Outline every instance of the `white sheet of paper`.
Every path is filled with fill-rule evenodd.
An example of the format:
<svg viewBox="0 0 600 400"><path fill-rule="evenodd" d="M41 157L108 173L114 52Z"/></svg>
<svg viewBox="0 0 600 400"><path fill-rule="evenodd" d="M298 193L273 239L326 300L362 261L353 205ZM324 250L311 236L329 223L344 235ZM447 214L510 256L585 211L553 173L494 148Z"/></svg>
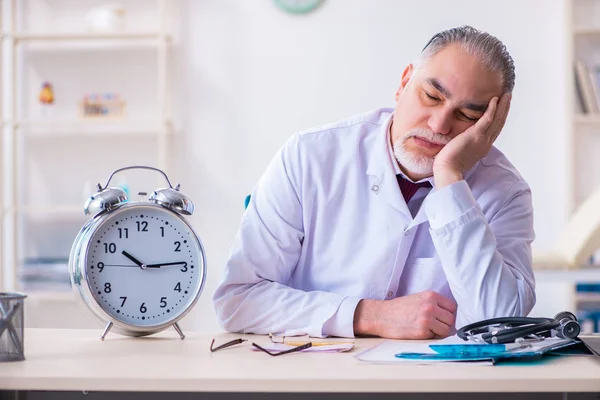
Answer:
<svg viewBox="0 0 600 400"><path fill-rule="evenodd" d="M460 361L421 360L413 359L404 359L396 357L395 355L402 352L421 353L425 353L436 354L428 346L434 342L412 342L387 340L372 348L366 350L354 356L360 361L369 363L386 364L424 364L429 365L433 364L448 363L453 364ZM449 344L466 343L461 339L456 337L460 342L454 341L453 337L449 337L436 342L436 344ZM493 365L492 361L486 361L468 362L467 365ZM466 362L459 362L464 364Z"/></svg>
<svg viewBox="0 0 600 400"><path fill-rule="evenodd" d="M431 344L441 345L448 344L474 345L479 343L468 341L464 341L455 335L437 341L423 342L414 342L387 340L372 348L359 353L355 357L362 362L392 364L429 364L452 363L466 363L470 365L493 365L492 361L459 361L416 359L405 359L394 356L399 353L415 353L436 354L429 346ZM548 338L538 342L529 342L527 347L517 349L515 352L525 352L540 351L546 348L566 343L571 341L570 339L552 338ZM507 348L515 347L520 347L523 345L511 343L507 344Z"/></svg>

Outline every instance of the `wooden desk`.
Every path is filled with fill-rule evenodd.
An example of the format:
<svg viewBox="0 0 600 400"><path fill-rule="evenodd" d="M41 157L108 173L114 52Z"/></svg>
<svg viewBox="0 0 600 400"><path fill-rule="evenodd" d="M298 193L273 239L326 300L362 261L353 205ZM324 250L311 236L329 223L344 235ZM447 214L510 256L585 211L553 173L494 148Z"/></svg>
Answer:
<svg viewBox="0 0 600 400"><path fill-rule="evenodd" d="M592 357L549 357L543 361L529 365L512 365L480 366L453 364L429 366L395 365L375 365L362 363L354 358L355 354L378 343L382 339L358 339L356 348L350 353L317 354L313 353L293 354L275 357L250 350L250 342L268 343L268 337L247 335L248 342L212 354L209 350L212 335L188 332L186 340L180 340L175 331L169 330L158 335L144 338L130 338L111 333L104 342L100 341L100 330L84 330L28 329L25 333L25 361L0 363L0 390L102 391L219 392L360 392L365 393L388 392L600 392L600 361ZM240 335L216 334L216 343L220 344Z"/></svg>

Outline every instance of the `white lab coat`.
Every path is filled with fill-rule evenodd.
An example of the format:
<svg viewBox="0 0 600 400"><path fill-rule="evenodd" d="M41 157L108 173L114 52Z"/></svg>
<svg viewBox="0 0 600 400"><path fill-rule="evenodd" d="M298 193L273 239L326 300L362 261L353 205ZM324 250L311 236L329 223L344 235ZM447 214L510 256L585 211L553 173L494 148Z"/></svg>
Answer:
<svg viewBox="0 0 600 400"><path fill-rule="evenodd" d="M381 109L334 124L293 135L279 151L254 189L226 266L224 278L214 295L214 305L219 321L226 330L240 332L354 336L353 319L355 308L361 299L388 299L432 289L458 303L456 327L490 317L527 315L535 304L534 277L531 266L531 243L534 239L531 194L528 185L500 151L494 148L466 174L465 179L440 190L421 188L407 206L398 186L396 174L399 170L390 150L389 130L393 109Z"/></svg>

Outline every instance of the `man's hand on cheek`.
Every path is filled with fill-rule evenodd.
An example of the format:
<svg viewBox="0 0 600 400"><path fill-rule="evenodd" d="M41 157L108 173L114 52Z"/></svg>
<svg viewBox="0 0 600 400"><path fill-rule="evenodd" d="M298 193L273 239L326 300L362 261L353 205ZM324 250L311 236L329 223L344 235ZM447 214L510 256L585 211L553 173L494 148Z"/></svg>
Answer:
<svg viewBox="0 0 600 400"><path fill-rule="evenodd" d="M492 145L500 133L505 123L510 107L511 95L505 92L498 102L498 97L492 98L484 114L476 123L453 139L436 155L433 168L436 189L439 189L463 179L463 174L488 153Z"/></svg>

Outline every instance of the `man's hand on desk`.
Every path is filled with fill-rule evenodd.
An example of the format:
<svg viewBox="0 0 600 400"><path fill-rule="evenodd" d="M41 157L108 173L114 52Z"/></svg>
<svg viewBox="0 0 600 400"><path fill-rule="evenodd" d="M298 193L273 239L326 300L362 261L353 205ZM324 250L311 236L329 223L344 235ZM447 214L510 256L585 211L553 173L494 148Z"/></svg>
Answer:
<svg viewBox="0 0 600 400"><path fill-rule="evenodd" d="M354 335L372 335L394 339L430 339L436 337L445 337L449 335L455 322L457 306L453 301L432 291L426 291L390 300L361 300L356 309L354 317Z"/></svg>

